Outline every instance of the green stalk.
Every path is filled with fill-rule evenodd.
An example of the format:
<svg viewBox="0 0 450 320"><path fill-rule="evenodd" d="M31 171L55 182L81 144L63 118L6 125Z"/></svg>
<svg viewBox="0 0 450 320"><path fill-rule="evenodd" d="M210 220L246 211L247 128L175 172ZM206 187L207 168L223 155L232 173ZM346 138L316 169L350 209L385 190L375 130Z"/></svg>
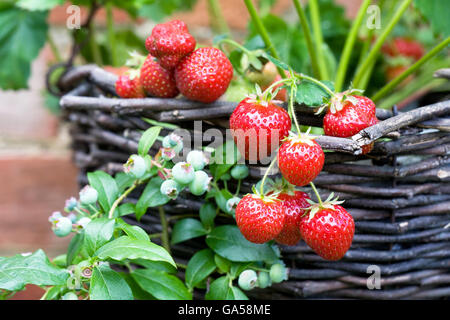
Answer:
<svg viewBox="0 0 450 320"><path fill-rule="evenodd" d="M273 57L277 59L280 59L278 53L272 43L270 39L266 29L263 24L252 2L252 0L244 0L246 6L251 17L253 21L254 22L259 34L263 40L266 46L270 52ZM283 69L277 66L277 70L281 77L282 78L286 78L286 76Z"/></svg>
<svg viewBox="0 0 450 320"><path fill-rule="evenodd" d="M167 252L171 253L169 241L168 230L168 225L167 220L164 209L162 206L159 206L158 209L160 217L161 224L162 228L162 232L161 239L163 247L167 250Z"/></svg>
<svg viewBox="0 0 450 320"><path fill-rule="evenodd" d="M310 30L306 16L306 15L299 1L300 0L293 0L296 9L306 42L308 51L310 56L312 69L314 77L318 77L320 76L319 72L319 68L316 55L315 50L311 36L310 31Z"/></svg>
<svg viewBox="0 0 450 320"><path fill-rule="evenodd" d="M313 182L310 182L310 185L318 200L320 206L324 205L323 204L323 203L319 194Z"/></svg>
<svg viewBox="0 0 450 320"><path fill-rule="evenodd" d="M114 27L114 23L113 16L112 7L111 3L108 2L106 5L106 13L107 31L108 43L110 51L111 62L113 66L117 66L118 65L117 58L116 45Z"/></svg>
<svg viewBox="0 0 450 320"><path fill-rule="evenodd" d="M315 45L316 47L316 52L318 63L319 70L320 80L329 80L329 76L326 64L324 59L323 52L323 39L321 30L319 9L317 0L309 0L309 9L310 13Z"/></svg>
<svg viewBox="0 0 450 320"><path fill-rule="evenodd" d="M271 169L273 167L277 160L277 156L275 156L272 160L270 164L265 173L261 182L260 191L260 195L263 196L264 194L264 184Z"/></svg>
<svg viewBox="0 0 450 320"><path fill-rule="evenodd" d="M402 15L406 10L410 4L411 4L412 0L403 0L400 6L386 28L382 33L375 43L371 51L362 64L358 67L357 72L353 80L353 84L357 89L360 84L364 74L376 58L381 48L387 37L391 32L400 19Z"/></svg>
<svg viewBox="0 0 450 320"><path fill-rule="evenodd" d="M51 50L55 58L57 63L61 62L62 61L62 57L56 44L50 34L50 32L47 32L46 39L47 37L47 43L48 41Z"/></svg>
<svg viewBox="0 0 450 320"><path fill-rule="evenodd" d="M301 132L299 124L297 120L294 108L294 97L296 93L296 86L291 86L290 96L289 101L289 109L291 114L291 118L294 120L294 124L298 135Z"/></svg>
<svg viewBox="0 0 450 320"><path fill-rule="evenodd" d="M341 91L343 85L345 80L345 76L347 71L348 64L354 45L356 39L361 25L364 17L366 13L367 9L371 2L371 0L364 0L363 4L360 7L356 18L353 23L351 30L347 37L341 57L338 68L335 83L335 89L337 92Z"/></svg>
<svg viewBox="0 0 450 320"><path fill-rule="evenodd" d="M121 201L123 201L128 195L130 193L140 184L137 181L130 187L117 199L116 200L111 207L109 212L108 214L108 218L111 219L114 217L114 212L116 208L117 208Z"/></svg>
<svg viewBox="0 0 450 320"><path fill-rule="evenodd" d="M218 32L224 34L230 34L230 30L226 21L222 13L222 11L219 2L216 0L208 0L209 7L212 20L213 28L214 29Z"/></svg>
<svg viewBox="0 0 450 320"><path fill-rule="evenodd" d="M450 37L448 37L436 46L430 51L415 63L406 70L383 87L372 97L372 100L376 101L383 97L390 91L393 89L411 74L432 58L447 46L450 44Z"/></svg>

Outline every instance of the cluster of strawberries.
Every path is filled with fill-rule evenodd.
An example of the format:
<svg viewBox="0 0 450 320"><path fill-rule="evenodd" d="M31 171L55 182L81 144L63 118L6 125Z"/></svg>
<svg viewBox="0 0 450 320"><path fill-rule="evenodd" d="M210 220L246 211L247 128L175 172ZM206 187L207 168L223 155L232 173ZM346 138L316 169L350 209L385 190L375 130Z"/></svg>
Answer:
<svg viewBox="0 0 450 320"><path fill-rule="evenodd" d="M156 25L153 29L151 34L146 40L145 45L149 54L136 64L136 68L129 71L119 77L116 83L116 93L123 98L142 98L146 96L165 98L174 98L180 93L188 99L205 103L210 103L216 100L225 93L233 76L233 68L227 56L219 49L212 47L204 47L196 49L196 40L189 32L185 22L178 20L174 20L169 22Z"/></svg>
<svg viewBox="0 0 450 320"><path fill-rule="evenodd" d="M260 191L254 189L254 193L245 195L236 207L236 223L246 239L254 243L262 243L272 240L285 245L295 245L302 239L320 256L328 260L340 260L351 246L355 228L352 216L340 205L342 201L329 197L326 201L322 202L312 182L322 170L325 156L321 146L307 133L290 133L291 125L291 118L286 110L260 95L246 98L240 102L230 117L230 125L235 143L243 156L248 160L262 160L261 148L267 151L269 155L277 150L278 166L283 178L280 182L276 183L266 192L262 186ZM375 113L375 104L366 97L352 95L352 90L341 93L336 93L330 100L324 120L324 130L326 134L339 137L349 137L363 129L378 122ZM320 203L313 203L307 193L295 190L295 186L304 186L311 183ZM362 147L364 153L370 152L372 145Z"/></svg>

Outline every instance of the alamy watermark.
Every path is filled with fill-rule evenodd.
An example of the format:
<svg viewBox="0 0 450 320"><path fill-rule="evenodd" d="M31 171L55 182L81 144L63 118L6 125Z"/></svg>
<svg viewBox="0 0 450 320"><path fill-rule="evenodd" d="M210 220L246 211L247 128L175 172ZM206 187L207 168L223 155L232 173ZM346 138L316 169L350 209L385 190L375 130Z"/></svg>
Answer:
<svg viewBox="0 0 450 320"><path fill-rule="evenodd" d="M366 273L371 274L367 279L366 285L369 290L373 290L375 289L380 290L381 288L381 270L379 266L377 265L368 265Z"/></svg>
<svg viewBox="0 0 450 320"><path fill-rule="evenodd" d="M71 5L67 7L66 12L68 15L68 19L67 17L66 24L67 28L71 30L76 29L80 29L81 27L81 9L79 6L75 5Z"/></svg>
<svg viewBox="0 0 450 320"><path fill-rule="evenodd" d="M367 9L366 13L368 14L368 17L366 21L366 25L368 29L381 29L381 11L379 6L377 5L370 5Z"/></svg>

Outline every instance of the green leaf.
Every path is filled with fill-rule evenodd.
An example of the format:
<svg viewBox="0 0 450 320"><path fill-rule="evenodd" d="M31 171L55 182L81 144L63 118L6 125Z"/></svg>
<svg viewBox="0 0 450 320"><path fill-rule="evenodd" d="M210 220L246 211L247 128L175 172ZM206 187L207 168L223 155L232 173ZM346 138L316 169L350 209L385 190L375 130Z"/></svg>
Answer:
<svg viewBox="0 0 450 320"><path fill-rule="evenodd" d="M21 9L10 4L0 4L0 88L7 90L11 89L15 90L19 89L28 88L28 79L30 75L30 69L31 63L38 55L41 49L45 45L48 27L47 22L48 11L29 11Z"/></svg>
<svg viewBox="0 0 450 320"><path fill-rule="evenodd" d="M225 189L223 189L219 192L215 193L215 200L217 205L223 212L228 213L229 213L228 209L226 205L228 200L233 197L233 194L227 190Z"/></svg>
<svg viewBox="0 0 450 320"><path fill-rule="evenodd" d="M65 285L69 274L65 269L58 268L52 264L50 262L43 251L39 249L34 253L30 255L19 255L21 254L6 258L0 258L0 289L15 291L23 290L26 284L32 284L40 286L49 285Z"/></svg>
<svg viewBox="0 0 450 320"><path fill-rule="evenodd" d="M97 171L93 172L89 172L87 175L90 186L97 190L98 194L98 201L104 212L108 213L111 207L114 202L118 197L119 193L117 185L115 180L111 176L106 173L102 171Z"/></svg>
<svg viewBox="0 0 450 320"><path fill-rule="evenodd" d="M160 189L161 185L163 181L160 177L154 177L149 181L139 199L136 205L136 217L139 221L143 214L144 215L148 208L148 207L152 207L159 206L163 205L170 201L170 198L165 195L161 194Z"/></svg>
<svg viewBox="0 0 450 320"><path fill-rule="evenodd" d="M102 247L98 249L94 255L102 260L111 259L117 261L122 261L128 259L132 260L135 259L143 259L155 261L164 261L176 266L176 265L169 253L162 247L148 241L137 239L127 236L122 236L106 244Z"/></svg>
<svg viewBox="0 0 450 320"><path fill-rule="evenodd" d="M135 204L131 203L122 203L118 208L118 215L121 216L127 215L135 213Z"/></svg>
<svg viewBox="0 0 450 320"><path fill-rule="evenodd" d="M212 203L208 202L205 202L201 207L199 212L199 216L202 223L205 228L209 230L210 229L215 226L214 225L214 221L217 214L216 208Z"/></svg>
<svg viewBox="0 0 450 320"><path fill-rule="evenodd" d="M48 0L44 1L40 0L19 0L16 4L17 7L31 11L44 11L53 9L55 6L62 5L64 4L65 0Z"/></svg>
<svg viewBox="0 0 450 320"><path fill-rule="evenodd" d="M314 107L322 105L324 103L324 99L327 99L331 97L325 90L316 84L307 80L301 80L301 82L297 85L296 102L300 104L305 104L306 106L310 106ZM334 89L333 83L329 81L320 81L333 91Z"/></svg>
<svg viewBox="0 0 450 320"><path fill-rule="evenodd" d="M276 65L276 66L281 68L285 70L289 70L290 68L287 64L275 58L268 54L265 54L264 57L266 58Z"/></svg>
<svg viewBox="0 0 450 320"><path fill-rule="evenodd" d="M60 298L63 294L66 289L65 286L52 286L47 292L45 296L44 300L59 300Z"/></svg>
<svg viewBox="0 0 450 320"><path fill-rule="evenodd" d="M120 272L120 276L126 281L132 292L134 299L139 300L155 300L155 297L153 296L149 293L143 290L133 278L131 274L130 273Z"/></svg>
<svg viewBox="0 0 450 320"><path fill-rule="evenodd" d="M141 288L160 300L191 300L193 297L181 280L174 276L158 270L142 269L136 269L131 274L134 280L139 284Z"/></svg>
<svg viewBox="0 0 450 320"><path fill-rule="evenodd" d="M215 254L214 259L215 263L217 267L221 272L226 273L230 271L230 268L232 264L229 260L224 258L217 254Z"/></svg>
<svg viewBox="0 0 450 320"><path fill-rule="evenodd" d="M190 288L193 288L203 280L209 276L216 268L216 265L214 261L214 254L212 250L208 249L204 249L194 254L188 263L185 276L186 285Z"/></svg>
<svg viewBox="0 0 450 320"><path fill-rule="evenodd" d="M105 218L99 218L93 220L87 224L84 230L84 245L85 243L87 253L91 256L97 249L101 247L111 239L114 231L115 221L111 219Z"/></svg>
<svg viewBox="0 0 450 320"><path fill-rule="evenodd" d="M253 261L260 261L273 260L277 258L277 254L274 250L268 243L262 244L257 244L250 242L243 237L237 226L227 225L223 225L215 228L206 238L206 244L219 255L232 261L240 262Z"/></svg>
<svg viewBox="0 0 450 320"><path fill-rule="evenodd" d="M143 229L138 226L133 226L128 224L121 219L117 219L116 221L117 227L123 231L129 236L132 238L140 240L150 241L150 239L147 233Z"/></svg>
<svg viewBox="0 0 450 320"><path fill-rule="evenodd" d="M448 15L450 11L450 1L428 0L415 0L415 5L421 12L431 24L433 31L438 34L442 34L445 38L446 37L450 36L450 20L448 19Z"/></svg>
<svg viewBox="0 0 450 320"><path fill-rule="evenodd" d="M105 263L94 267L90 283L89 296L90 300L132 300L133 296L132 292L126 281L116 272L109 267L109 265Z"/></svg>
<svg viewBox="0 0 450 320"><path fill-rule="evenodd" d="M118 190L119 193L123 193L127 188L131 187L136 179L130 175L124 172L119 172L115 175L115 179Z"/></svg>
<svg viewBox="0 0 450 320"><path fill-rule="evenodd" d="M202 236L208 233L203 226L200 221L192 218L182 219L177 221L174 226L171 237L171 243L174 244L178 243L197 237Z"/></svg>
<svg viewBox="0 0 450 320"><path fill-rule="evenodd" d="M147 155L150 149L158 137L162 127L156 126L155 126L146 130L142 135L142 136L139 141L138 148L138 154L143 157Z"/></svg>
<svg viewBox="0 0 450 320"><path fill-rule="evenodd" d="M144 267L147 269L152 269L161 271L172 274L176 274L177 273L177 269L172 265L166 262L162 261L154 261L139 259L131 261L134 263Z"/></svg>
<svg viewBox="0 0 450 320"><path fill-rule="evenodd" d="M217 279L211 283L210 288L205 297L206 300L248 300L247 296L238 288L233 286L229 278L224 276Z"/></svg>

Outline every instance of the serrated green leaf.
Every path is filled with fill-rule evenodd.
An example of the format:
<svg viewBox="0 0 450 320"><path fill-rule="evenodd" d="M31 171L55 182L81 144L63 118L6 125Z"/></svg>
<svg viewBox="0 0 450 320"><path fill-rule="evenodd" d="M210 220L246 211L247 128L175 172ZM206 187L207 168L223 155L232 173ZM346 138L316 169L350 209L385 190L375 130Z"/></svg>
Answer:
<svg viewBox="0 0 450 320"><path fill-rule="evenodd" d="M28 79L30 75L30 69L31 63L38 55L46 40L46 36L48 29L47 21L48 11L30 11L18 8L11 4L0 5L0 88L7 90L11 89L15 90L19 89L28 88Z"/></svg>
<svg viewBox="0 0 450 320"><path fill-rule="evenodd" d="M302 80L297 86L297 90L295 99L297 103L306 105L307 106L316 107L321 105L324 103L324 99L329 99L331 96L322 88L316 84L307 80ZM329 81L320 81L333 91L334 89L333 83Z"/></svg>
<svg viewBox="0 0 450 320"><path fill-rule="evenodd" d="M202 236L208 233L208 232L203 226L199 220L191 218L182 219L177 221L174 226L172 231L171 238L171 244L175 244L197 237Z"/></svg>
<svg viewBox="0 0 450 320"><path fill-rule="evenodd" d="M95 251L101 247L111 239L114 231L115 221L111 219L105 218L99 218L93 220L86 225L84 229L84 242L87 253L91 256Z"/></svg>
<svg viewBox="0 0 450 320"><path fill-rule="evenodd" d="M164 261L176 266L176 265L169 253L162 247L148 241L137 239L127 236L122 236L106 244L97 250L94 255L103 260L111 259L117 261L140 259L143 259L155 261Z"/></svg>
<svg viewBox="0 0 450 320"><path fill-rule="evenodd" d="M206 238L207 245L219 255L235 262L260 261L272 260L277 258L277 254L268 243L262 244L257 244L250 242L243 237L237 226L228 225L225 225L214 228Z"/></svg>
<svg viewBox="0 0 450 320"><path fill-rule="evenodd" d="M102 171L97 171L93 172L89 172L87 175L89 183L98 193L98 201L100 205L104 212L108 213L115 200L118 198L119 193L117 185L115 180L108 174Z"/></svg>
<svg viewBox="0 0 450 320"><path fill-rule="evenodd" d="M90 283L89 296L90 300L132 300L133 296L132 292L126 281L116 272L110 268L108 264L102 264L94 267Z"/></svg>
<svg viewBox="0 0 450 320"><path fill-rule="evenodd" d="M175 276L158 270L142 269L136 269L131 274L134 280L138 283L141 288L160 300L192 300L192 295L180 279Z"/></svg>
<svg viewBox="0 0 450 320"><path fill-rule="evenodd" d="M143 157L147 155L150 149L151 148L158 137L162 127L156 126L155 126L146 130L142 135L142 136L139 141L138 146L138 154Z"/></svg>
<svg viewBox="0 0 450 320"><path fill-rule="evenodd" d="M28 255L20 255L20 254L7 258L3 256L0 260L0 289L15 291L23 290L26 284L32 284L40 286L49 285L65 285L69 275L65 269L61 269L51 264L44 252L39 249L35 253Z"/></svg>
<svg viewBox="0 0 450 320"><path fill-rule="evenodd" d="M188 263L185 276L186 285L190 288L194 288L198 284L206 278L216 269L216 265L214 259L214 252L209 249L204 249L194 254Z"/></svg>
<svg viewBox="0 0 450 320"><path fill-rule="evenodd" d="M165 204L170 201L170 198L165 195L161 194L160 189L161 185L163 181L160 177L154 177L149 181L141 195L136 205L136 218L139 220L145 213L149 207L161 206Z"/></svg>

